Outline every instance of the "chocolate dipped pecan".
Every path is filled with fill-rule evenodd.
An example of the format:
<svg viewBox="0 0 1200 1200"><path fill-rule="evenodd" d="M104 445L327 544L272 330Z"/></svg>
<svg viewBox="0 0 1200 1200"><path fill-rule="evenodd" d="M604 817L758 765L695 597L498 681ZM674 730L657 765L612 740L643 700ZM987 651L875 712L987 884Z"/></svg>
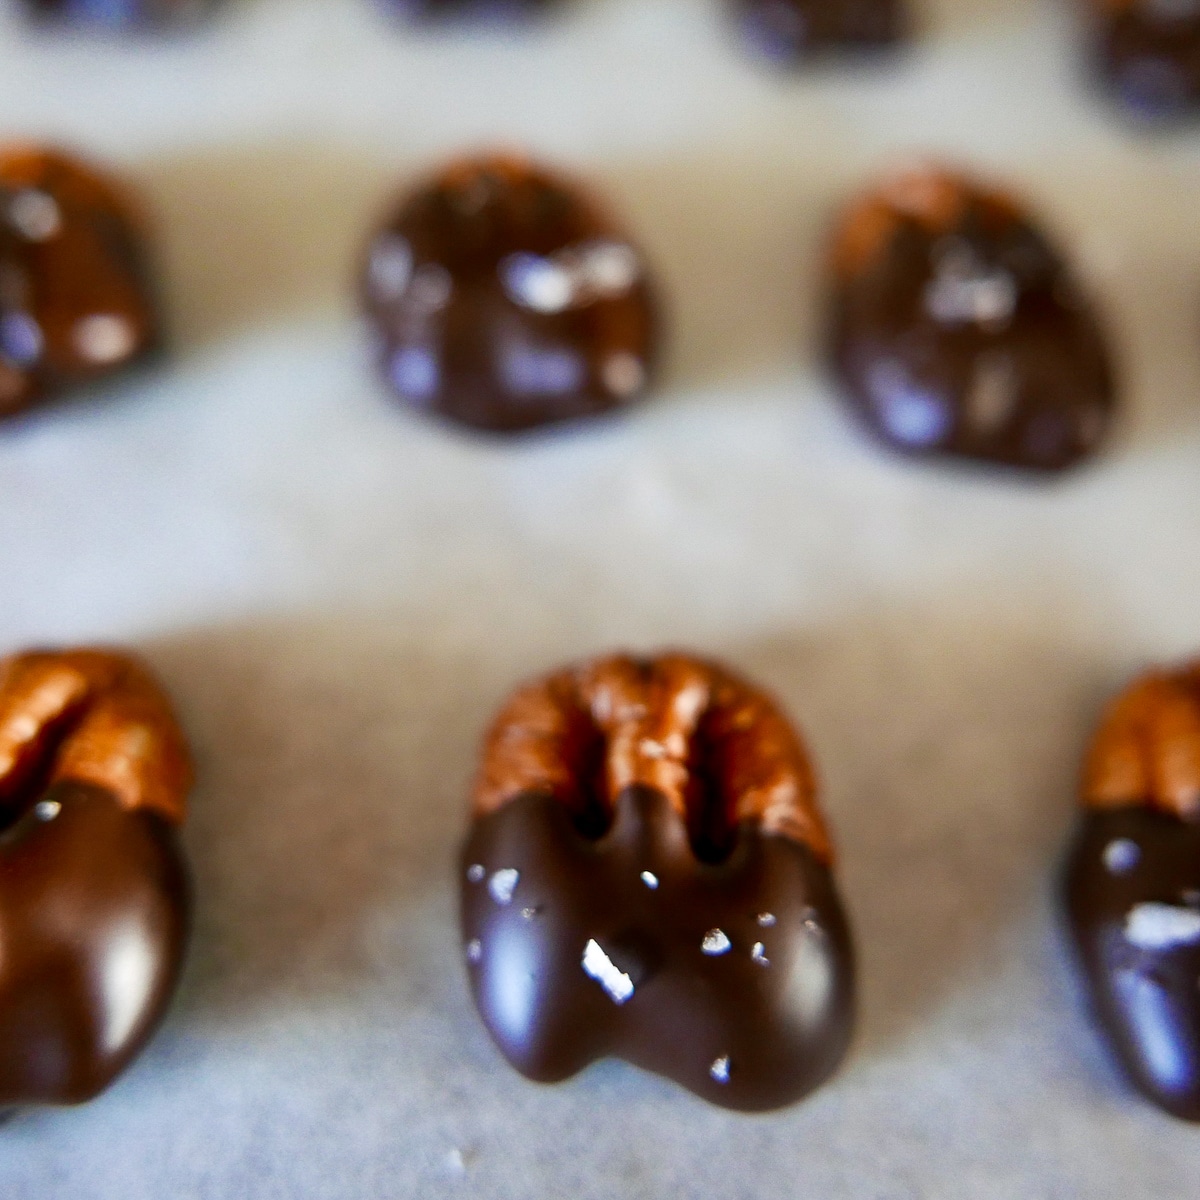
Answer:
<svg viewBox="0 0 1200 1200"><path fill-rule="evenodd" d="M561 1081L600 1057L615 1056L674 1080L715 1104L751 1111L795 1102L829 1076L846 1052L853 1021L854 967L849 927L831 875L832 852L804 745L770 698L720 666L678 653L649 659L616 656L569 668L520 688L504 706L486 739L470 831L462 852L462 929L471 985L481 1016L506 1059L531 1080Z"/></svg>
<svg viewBox="0 0 1200 1200"><path fill-rule="evenodd" d="M953 455L1039 470L1060 470L1081 460L1099 447L1115 407L1115 391L1108 349L1096 316L1064 260L1017 201L997 189L943 168L922 168L886 177L850 204L837 223L831 243L829 356L848 403L869 431L890 447L914 455Z"/></svg>
<svg viewBox="0 0 1200 1200"><path fill-rule="evenodd" d="M1176 119L1200 114L1200 0L1085 0L1084 7L1089 26L1092 62L1099 77L1132 115L1149 120Z"/></svg>
<svg viewBox="0 0 1200 1200"><path fill-rule="evenodd" d="M402 198L370 239L362 272L361 296L380 370L386 383L403 404L477 429L511 433L550 423L591 417L627 406L643 394L657 365L659 341L657 302L644 256L606 209L584 190L520 157L493 154L457 160Z"/></svg>
<svg viewBox="0 0 1200 1200"><path fill-rule="evenodd" d="M1134 1087L1169 1113L1200 1121L1200 663L1174 670L1148 672L1109 706L1085 761L1082 791L1083 812L1065 867L1064 896L1070 933L1082 968L1094 1015Z"/></svg>
<svg viewBox="0 0 1200 1200"><path fill-rule="evenodd" d="M8 416L131 367L160 349L162 333L138 216L129 197L115 183L61 152L32 147L0 147L0 417Z"/></svg>
<svg viewBox="0 0 1200 1200"><path fill-rule="evenodd" d="M88 650L22 653L0 663L0 982L0 1107L34 1103L77 1103L97 1095L130 1063L160 1022L180 975L189 926L189 882L176 831L184 818L191 773L187 746L165 695L142 663L122 653Z"/></svg>

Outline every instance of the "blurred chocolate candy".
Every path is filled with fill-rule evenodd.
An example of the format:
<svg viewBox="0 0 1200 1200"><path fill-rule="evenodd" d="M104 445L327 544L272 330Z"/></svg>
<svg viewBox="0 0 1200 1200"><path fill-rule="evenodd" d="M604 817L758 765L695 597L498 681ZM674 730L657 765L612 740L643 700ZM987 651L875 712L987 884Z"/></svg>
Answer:
<svg viewBox="0 0 1200 1200"><path fill-rule="evenodd" d="M1073 945L1082 968L1093 1015L1130 1082L1152 1102L1183 1120L1200 1121L1200 662L1176 669L1151 671L1133 683L1109 706L1087 756L1078 828L1066 862L1063 896Z"/></svg>
<svg viewBox="0 0 1200 1200"><path fill-rule="evenodd" d="M61 393L114 374L145 358L160 345L160 327L138 222L128 200L116 186L73 159L53 151L23 148L0 150L0 417L8 416Z"/></svg>
<svg viewBox="0 0 1200 1200"><path fill-rule="evenodd" d="M924 168L890 177L853 202L838 222L832 245L830 355L848 401L867 427L889 446L914 455L948 454L1042 470L1066 468L1095 451L1108 427L1114 410L1114 382L1108 349L1092 307L1059 254L1018 204L1002 193L945 170Z"/></svg>
<svg viewBox="0 0 1200 1200"><path fill-rule="evenodd" d="M872 51L892 46L906 37L910 30L909 12L905 0L733 0L734 13L748 42L754 50L781 63L795 62L832 51Z"/></svg>
<svg viewBox="0 0 1200 1200"><path fill-rule="evenodd" d="M362 273L362 300L374 334L377 362L389 386L406 405L479 429L507 432L599 414L632 403L646 388L657 360L659 322L645 260L620 227L583 192L521 159L495 156L458 161L405 197L370 240Z"/></svg>
<svg viewBox="0 0 1200 1200"><path fill-rule="evenodd" d="M1200 0L1089 0L1094 63L1102 79L1133 114L1150 119L1174 118L1200 112Z"/></svg>

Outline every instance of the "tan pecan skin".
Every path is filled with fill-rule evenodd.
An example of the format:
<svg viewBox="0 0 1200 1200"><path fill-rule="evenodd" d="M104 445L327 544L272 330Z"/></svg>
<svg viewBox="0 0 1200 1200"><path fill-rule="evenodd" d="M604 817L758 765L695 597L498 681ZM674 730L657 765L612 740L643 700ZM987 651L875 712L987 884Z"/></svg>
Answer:
<svg viewBox="0 0 1200 1200"><path fill-rule="evenodd" d="M17 320L23 331L16 355L0 355L0 416L10 416L146 361L163 347L163 328L144 235L148 222L125 187L87 163L53 148L0 144L0 313Z"/></svg>
<svg viewBox="0 0 1200 1200"><path fill-rule="evenodd" d="M1152 670L1138 678L1108 706L1085 759L1082 786L1083 804L1092 808L1150 807L1189 820L1200 819L1200 661L1172 670Z"/></svg>
<svg viewBox="0 0 1200 1200"><path fill-rule="evenodd" d="M722 666L678 653L667 653L646 661L620 654L561 670L518 689L499 713L486 738L482 767L473 793L476 816L487 815L524 792L547 791L577 815L597 796L611 812L619 795L633 785L644 785L664 795L675 810L687 820L710 785L720 797L728 827L750 821L762 832L787 837L808 847L822 863L833 859L830 836L817 804L814 774L803 743L772 699Z"/></svg>
<svg viewBox="0 0 1200 1200"><path fill-rule="evenodd" d="M923 166L899 171L882 179L849 206L839 218L831 240L830 259L835 277L844 281L860 275L879 261L893 238L906 221L913 221L932 236L952 233L969 206L974 206L982 222L1002 227L1020 220L1020 207L1005 191L980 185L957 172L942 166Z"/></svg>
<svg viewBox="0 0 1200 1200"><path fill-rule="evenodd" d="M101 649L76 649L61 651L28 651L0 661L0 806L19 805L30 787L42 789L62 781L90 784L110 792L125 810L149 810L176 825L183 823L193 773L187 745L168 698L146 667L132 655Z"/></svg>

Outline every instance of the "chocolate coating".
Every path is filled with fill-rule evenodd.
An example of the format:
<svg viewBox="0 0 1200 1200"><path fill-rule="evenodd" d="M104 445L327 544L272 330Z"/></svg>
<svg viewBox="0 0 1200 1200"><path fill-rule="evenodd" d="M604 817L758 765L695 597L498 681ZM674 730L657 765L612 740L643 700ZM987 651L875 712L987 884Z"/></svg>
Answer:
<svg viewBox="0 0 1200 1200"><path fill-rule="evenodd" d="M79 163L57 152L18 149L0 153L0 417L10 416L33 405L119 372L145 359L160 346L161 331L137 219L127 200L116 187Z"/></svg>
<svg viewBox="0 0 1200 1200"><path fill-rule="evenodd" d="M179 977L189 928L189 882L175 831L155 813L125 810L113 795L91 785L59 782L0 835L0 1071L0 1107L37 1103L78 1103L97 1095L130 1063L161 1020Z"/></svg>
<svg viewBox="0 0 1200 1200"><path fill-rule="evenodd" d="M120 30L150 28L157 29L189 24L204 18L216 5L218 0L22 0L36 19L68 23L73 25Z"/></svg>
<svg viewBox="0 0 1200 1200"><path fill-rule="evenodd" d="M1118 809L1089 811L1082 817L1065 865L1064 897L1070 932L1086 981L1094 1015L1131 1082L1149 1099L1177 1117L1200 1122L1200 824L1136 805Z"/></svg>
<svg viewBox="0 0 1200 1200"><path fill-rule="evenodd" d="M876 51L891 47L908 36L910 29L909 9L904 0L732 0L735 17L751 49L782 63L797 63L829 52Z"/></svg>
<svg viewBox="0 0 1200 1200"><path fill-rule="evenodd" d="M544 1082L563 1080L600 1057L615 1056L667 1077L716 1104L742 1110L766 1110L798 1100L830 1075L846 1052L853 1026L855 970L849 928L833 882L829 837L815 804L812 774L801 742L768 697L716 665L677 654L642 661L620 656L561 671L516 691L492 727L475 793L475 817L461 856L462 930L471 985L479 1012L502 1053L523 1075Z"/></svg>
<svg viewBox="0 0 1200 1200"><path fill-rule="evenodd" d="M1009 197L953 173L927 169L893 177L852 204L839 222L833 241L829 355L847 401L867 428L888 446L911 455L952 455L1039 470L1065 469L1095 451L1107 429L1116 403L1109 353L1095 314L1057 250Z"/></svg>
<svg viewBox="0 0 1200 1200"><path fill-rule="evenodd" d="M1094 65L1101 79L1133 114L1150 119L1165 119L1194 116L1200 111L1200 4L1195 0L1089 0Z"/></svg>
<svg viewBox="0 0 1200 1200"><path fill-rule="evenodd" d="M658 322L645 262L617 225L578 189L521 160L494 156L457 162L405 198L370 240L362 275L362 300L373 333L379 367L389 386L405 404L481 430L508 432L599 414L629 404L647 387L657 355Z"/></svg>
<svg viewBox="0 0 1200 1200"><path fill-rule="evenodd" d="M613 1055L674 1080L712 1103L743 1110L771 1109L797 1100L828 1078L844 1055L852 1031L853 965L848 926L828 869L805 846L743 826L727 860L705 864L690 850L685 823L660 793L635 786L619 797L611 830L597 840L580 835L563 806L549 796L528 793L476 822L464 849L462 923L474 1000L495 1042L512 1065L531 1080L564 1080L597 1059ZM518 873L510 899L499 904L495 882L506 870ZM713 948L730 943L722 953L705 953L706 936Z"/></svg>

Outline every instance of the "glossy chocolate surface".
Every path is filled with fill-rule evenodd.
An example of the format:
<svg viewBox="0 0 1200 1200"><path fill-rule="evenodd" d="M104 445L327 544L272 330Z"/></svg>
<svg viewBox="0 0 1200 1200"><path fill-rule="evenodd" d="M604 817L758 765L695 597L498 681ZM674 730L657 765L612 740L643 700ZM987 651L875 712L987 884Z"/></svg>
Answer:
<svg viewBox="0 0 1200 1200"><path fill-rule="evenodd" d="M77 1103L91 1098L108 1085L142 1047L162 1017L180 974L189 926L189 887L175 831L157 813L126 810L113 795L90 785L62 781L17 815L0 836L0 1107L37 1103Z"/></svg>
<svg viewBox="0 0 1200 1200"><path fill-rule="evenodd" d="M37 19L68 23L76 26L115 29L148 28L163 28L184 25L200 20L216 7L218 0L22 0L27 8Z"/></svg>
<svg viewBox="0 0 1200 1200"><path fill-rule="evenodd" d="M817 784L803 741L771 697L717 663L674 652L648 658L615 655L564 668L517 688L491 725L474 791L474 819L460 864L464 950L479 1011L502 1052L517 1069L536 1081L562 1080L598 1058L613 1055L674 1080L713 1103L737 1109L764 1110L796 1101L830 1075L846 1051L854 1016L854 965L849 929L832 880L832 841L816 800Z"/></svg>
<svg viewBox="0 0 1200 1200"><path fill-rule="evenodd" d="M831 52L876 51L893 46L907 37L910 31L909 9L905 0L732 0L735 16L750 47L764 56L782 63L798 62Z"/></svg>
<svg viewBox="0 0 1200 1200"><path fill-rule="evenodd" d="M160 346L160 327L137 220L119 191L88 168L60 154L33 150L0 151L0 417L12 415L33 405L125 369L142 360Z"/></svg>
<svg viewBox="0 0 1200 1200"><path fill-rule="evenodd" d="M884 443L909 455L952 455L1039 470L1062 470L1094 452L1114 415L1114 382L1108 349L1093 310L1059 254L1021 209L1006 197L948 172L927 171L898 176L856 202L842 219L834 239L829 354L845 396L866 427Z"/></svg>
<svg viewBox="0 0 1200 1200"><path fill-rule="evenodd" d="M1094 1015L1131 1081L1147 1098L1178 1117L1200 1122L1200 824L1142 806L1085 811L1066 862L1064 893L1070 931L1085 977Z"/></svg>
<svg viewBox="0 0 1200 1200"><path fill-rule="evenodd" d="M844 1056L852 1030L854 973L848 926L828 869L807 847L744 824L726 861L706 864L693 853L684 821L660 793L635 786L619 797L610 830L596 839L579 833L564 806L547 795L527 794L475 822L461 857L463 935L474 997L488 1029L511 1065L540 1082L565 1079L600 1057L615 1056L672 1079L717 1105L746 1110L768 1109L795 1101L824 1081Z"/></svg>
<svg viewBox="0 0 1200 1200"><path fill-rule="evenodd" d="M1092 0L1090 8L1094 62L1101 79L1133 114L1150 119L1176 118L1200 114L1200 0Z"/></svg>
<svg viewBox="0 0 1200 1200"><path fill-rule="evenodd" d="M362 280L363 302L373 334L378 364L389 387L407 405L478 429L504 432L596 415L631 403L646 388L657 358L658 324L645 261L621 230L584 193L521 160L495 157L458 162L404 199L369 242Z"/></svg>

